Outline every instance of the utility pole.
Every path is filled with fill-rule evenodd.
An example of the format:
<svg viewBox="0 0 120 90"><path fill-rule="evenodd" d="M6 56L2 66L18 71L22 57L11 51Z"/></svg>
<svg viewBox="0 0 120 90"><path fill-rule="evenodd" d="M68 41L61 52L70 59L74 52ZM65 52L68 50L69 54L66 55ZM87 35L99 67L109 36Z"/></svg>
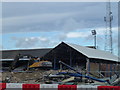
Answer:
<svg viewBox="0 0 120 90"><path fill-rule="evenodd" d="M107 2L106 3L106 17L104 17L104 21L106 22L106 26L105 37L105 48L104 46L105 51L109 51L109 52L113 53L113 49L112 40L112 23L113 17L112 13L111 8L110 0Z"/></svg>

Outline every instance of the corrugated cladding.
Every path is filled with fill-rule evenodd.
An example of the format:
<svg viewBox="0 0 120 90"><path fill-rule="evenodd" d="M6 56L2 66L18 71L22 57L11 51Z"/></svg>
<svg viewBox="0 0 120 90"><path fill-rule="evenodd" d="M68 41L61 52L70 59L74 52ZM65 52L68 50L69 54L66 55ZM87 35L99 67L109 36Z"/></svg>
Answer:
<svg viewBox="0 0 120 90"><path fill-rule="evenodd" d="M79 52L83 54L89 58L93 58L98 59L108 60L118 62L118 57L114 55L109 52L96 49L89 48L82 46L74 44L68 43L64 43L66 44Z"/></svg>
<svg viewBox="0 0 120 90"><path fill-rule="evenodd" d="M1 53L2 51L2 59L14 59L17 54L24 54L22 55L26 54L34 56L42 57L43 56L51 50L53 49L51 48L47 48L45 49L31 49L17 50L6 50L0 51Z"/></svg>

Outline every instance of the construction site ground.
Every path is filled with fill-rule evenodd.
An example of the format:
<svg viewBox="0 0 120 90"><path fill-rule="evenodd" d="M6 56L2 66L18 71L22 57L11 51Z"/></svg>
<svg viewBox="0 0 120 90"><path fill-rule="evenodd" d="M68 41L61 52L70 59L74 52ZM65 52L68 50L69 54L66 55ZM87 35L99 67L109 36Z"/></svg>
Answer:
<svg viewBox="0 0 120 90"><path fill-rule="evenodd" d="M7 83L20 83L35 84L45 84L45 80L44 77L45 75L56 74L61 71L59 70L36 70L32 71L26 71L12 72L7 71L3 72L0 73L0 82ZM106 85L104 84L106 83L102 83L96 82L94 84ZM74 72L72 71L66 70L62 70L62 72ZM88 83L81 82L78 84L86 84ZM9 81L6 82L6 78L9 78Z"/></svg>
<svg viewBox="0 0 120 90"><path fill-rule="evenodd" d="M4 82L7 77L10 78L10 83L35 83L33 84L38 83L39 83L43 84L44 82L44 75L54 74L58 72L59 71L53 70L41 70L37 71L33 71L21 72L8 72L10 71L3 72L1 73L0 78L1 80L0 81L3 81Z"/></svg>
<svg viewBox="0 0 120 90"><path fill-rule="evenodd" d="M36 83L43 84L44 84L45 80L44 82L44 76L46 75L53 74L57 74L57 73L61 71L59 70L33 70L35 71L29 70L31 71L26 71L12 72L7 71L3 72L1 72L0 77L0 82L5 82L5 79L8 78L10 79L10 83L31 83L38 84ZM69 72L67 71L71 72L73 71L65 70L61 70L64 72Z"/></svg>

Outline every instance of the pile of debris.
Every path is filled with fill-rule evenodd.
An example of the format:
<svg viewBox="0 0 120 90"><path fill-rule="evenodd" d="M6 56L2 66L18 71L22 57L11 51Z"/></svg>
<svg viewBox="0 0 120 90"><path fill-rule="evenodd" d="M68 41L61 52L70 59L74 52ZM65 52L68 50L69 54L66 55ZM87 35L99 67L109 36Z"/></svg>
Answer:
<svg viewBox="0 0 120 90"><path fill-rule="evenodd" d="M95 85L93 84L102 85L119 85L120 83L120 77L117 75L115 75L109 79L107 78L101 79L96 76L91 74L90 72L88 73L86 73L85 69L84 72L80 72L76 70L72 67L61 61L58 62L63 65L67 68L69 69L65 70L62 69L58 70L51 70L45 69L47 67L52 67L52 63L47 61L44 61L33 62L34 61L37 59L35 58L31 58L31 60L30 60L26 69L27 70L21 71L17 71L16 73L15 69L17 66L17 64L21 55L18 55L12 63L10 67L10 70L6 72L2 72L2 82L7 83L31 83L38 84L36 83L42 84L46 83L47 84L70 84L68 85L88 84ZM42 66L43 68L44 66L44 69L38 69ZM31 63L32 61L32 64Z"/></svg>
<svg viewBox="0 0 120 90"><path fill-rule="evenodd" d="M54 74L58 72L59 71L51 70L35 70L37 71L33 71L19 72L3 72L2 75L2 81L6 83L44 83L44 75Z"/></svg>
<svg viewBox="0 0 120 90"><path fill-rule="evenodd" d="M25 83L32 84L30 83L39 84L62 84L77 85L81 84L81 85L85 84L96 85L111 85L115 86L120 85L120 78L119 78L115 75L110 79L99 79L97 80L101 80L101 82L99 81L93 80L97 78L92 79L90 75L89 77L91 78L88 78L75 72L71 70L37 70L35 71L18 72L3 72L2 75L2 82L9 83ZM108 82L107 80L108 80L110 81Z"/></svg>
<svg viewBox="0 0 120 90"><path fill-rule="evenodd" d="M64 71L65 72L62 71L58 73L54 74L46 75L44 77L46 82L44 83L53 84L51 83L64 84L69 84L73 85L82 84L91 84L106 85L116 85L120 83L120 79L119 75L116 75L116 74L109 79L110 78L99 79L101 78L92 77L91 75L87 75L86 73L86 75L80 72L79 72L70 66L61 61L59 63L64 65L65 66L69 69L75 72L70 72L66 71L68 72Z"/></svg>

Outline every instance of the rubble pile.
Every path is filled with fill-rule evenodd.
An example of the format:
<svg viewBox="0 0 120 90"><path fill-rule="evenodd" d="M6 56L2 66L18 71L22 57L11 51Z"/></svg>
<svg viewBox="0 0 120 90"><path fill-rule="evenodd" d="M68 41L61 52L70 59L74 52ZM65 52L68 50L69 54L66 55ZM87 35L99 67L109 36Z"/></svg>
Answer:
<svg viewBox="0 0 120 90"><path fill-rule="evenodd" d="M37 70L35 71L21 72L2 72L2 73L1 77L0 75L1 81L5 82L14 83L44 83L44 75L54 74L60 71L56 70ZM10 79L8 81L5 79Z"/></svg>

